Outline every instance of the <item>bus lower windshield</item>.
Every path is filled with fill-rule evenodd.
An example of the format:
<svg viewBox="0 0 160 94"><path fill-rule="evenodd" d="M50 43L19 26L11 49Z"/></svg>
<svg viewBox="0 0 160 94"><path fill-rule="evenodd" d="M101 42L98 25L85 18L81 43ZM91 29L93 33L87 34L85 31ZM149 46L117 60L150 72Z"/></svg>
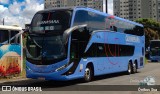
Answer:
<svg viewBox="0 0 160 94"><path fill-rule="evenodd" d="M52 63L52 64L57 62L61 60L66 58L66 53L65 48L62 41L62 37L61 35L49 36L43 35L39 35L33 36L35 35L30 35L29 37L28 35L27 44L27 58L28 60L32 60L32 62L33 63L38 64L42 64L44 65ZM33 61L42 61L38 63L34 62ZM53 61L51 62L49 62L49 61ZM48 61L47 63L46 61L47 61Z"/></svg>
<svg viewBox="0 0 160 94"><path fill-rule="evenodd" d="M151 51L151 56L160 56L160 49L153 48Z"/></svg>

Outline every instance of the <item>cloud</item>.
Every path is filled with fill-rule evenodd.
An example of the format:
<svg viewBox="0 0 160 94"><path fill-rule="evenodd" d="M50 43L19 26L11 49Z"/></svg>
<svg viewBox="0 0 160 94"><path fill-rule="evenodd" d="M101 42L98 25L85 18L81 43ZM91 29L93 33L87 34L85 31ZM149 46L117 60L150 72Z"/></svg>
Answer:
<svg viewBox="0 0 160 94"><path fill-rule="evenodd" d="M0 3L4 4L8 4L9 2L9 0L0 0Z"/></svg>
<svg viewBox="0 0 160 94"><path fill-rule="evenodd" d="M44 9L44 4L40 4L34 0L30 1L31 0L26 0L26 6L27 6L22 12L22 16L26 16L26 18L31 19L36 12L40 10Z"/></svg>
<svg viewBox="0 0 160 94"><path fill-rule="evenodd" d="M21 13L22 18L21 18L23 22L24 19L25 25L27 22L27 24L31 22L31 20L36 12L40 10L43 10L44 8L44 4L40 4L38 1L40 0L26 0L25 4L26 8L25 7Z"/></svg>
<svg viewBox="0 0 160 94"><path fill-rule="evenodd" d="M33 16L37 11L45 9L44 8L44 6L43 1L45 0L25 0L22 2L17 2L17 0L13 0L15 1L13 3L8 6L10 7L5 7L2 5L0 5L0 24L2 24L3 17L5 20L5 24L8 25L18 25L24 28L25 23L26 24L30 24L31 20L33 17ZM108 13L113 15L113 0L108 0ZM0 0L0 3L7 4L9 3L9 0Z"/></svg>
<svg viewBox="0 0 160 94"><path fill-rule="evenodd" d="M15 1L16 2L12 2L14 3L9 6L9 10L13 15L17 15L20 14L21 10L21 6L25 4L23 3L19 3Z"/></svg>
<svg viewBox="0 0 160 94"><path fill-rule="evenodd" d="M18 2L14 1L13 4L10 4L9 7L5 7L1 5L0 6L0 24L2 24L2 20L4 17L5 21L5 25L18 25L24 28L25 23L26 24L30 24L31 20L36 12L40 10L44 9L44 4L40 3L39 0L26 0L23 2Z"/></svg>
<svg viewBox="0 0 160 94"><path fill-rule="evenodd" d="M0 23L1 25L3 21L3 17L4 18L7 16L5 15L10 16L10 14L7 7L5 7L2 5L0 5L0 15L1 13L0 18Z"/></svg>
<svg viewBox="0 0 160 94"><path fill-rule="evenodd" d="M0 5L0 14L2 14L7 8L2 5Z"/></svg>
<svg viewBox="0 0 160 94"><path fill-rule="evenodd" d="M108 0L108 13L113 15L113 0Z"/></svg>

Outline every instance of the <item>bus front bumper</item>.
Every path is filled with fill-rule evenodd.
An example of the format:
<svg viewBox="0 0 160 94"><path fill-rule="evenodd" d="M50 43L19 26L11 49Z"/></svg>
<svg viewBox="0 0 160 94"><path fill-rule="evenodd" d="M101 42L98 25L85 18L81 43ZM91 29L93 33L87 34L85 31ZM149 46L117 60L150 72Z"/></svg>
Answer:
<svg viewBox="0 0 160 94"><path fill-rule="evenodd" d="M152 61L160 61L160 56L151 56L150 59Z"/></svg>
<svg viewBox="0 0 160 94"><path fill-rule="evenodd" d="M64 75L63 74L67 72L73 65L73 63L72 63L65 68L63 70L46 73L42 72L36 72L28 68L26 68L26 77L29 78L36 79L51 80L57 80L62 81L75 79L73 77Z"/></svg>

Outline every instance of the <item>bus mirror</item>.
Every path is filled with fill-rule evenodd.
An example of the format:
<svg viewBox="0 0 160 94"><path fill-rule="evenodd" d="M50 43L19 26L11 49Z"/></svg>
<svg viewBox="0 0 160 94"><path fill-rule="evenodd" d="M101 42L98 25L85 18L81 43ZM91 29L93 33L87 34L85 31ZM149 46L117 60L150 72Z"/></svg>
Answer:
<svg viewBox="0 0 160 94"><path fill-rule="evenodd" d="M146 52L149 52L148 48L147 50L146 48Z"/></svg>
<svg viewBox="0 0 160 94"><path fill-rule="evenodd" d="M29 29L23 29L24 33L25 33L29 32Z"/></svg>
<svg viewBox="0 0 160 94"><path fill-rule="evenodd" d="M149 46L146 50L146 52L149 52L150 51L150 47Z"/></svg>
<svg viewBox="0 0 160 94"><path fill-rule="evenodd" d="M145 52L147 55L149 52L149 50L147 48Z"/></svg>
<svg viewBox="0 0 160 94"><path fill-rule="evenodd" d="M80 25L74 26L64 31L63 38L63 42L65 45L68 41L68 39L71 33L76 30L82 28L87 27L87 24L83 24L85 25Z"/></svg>

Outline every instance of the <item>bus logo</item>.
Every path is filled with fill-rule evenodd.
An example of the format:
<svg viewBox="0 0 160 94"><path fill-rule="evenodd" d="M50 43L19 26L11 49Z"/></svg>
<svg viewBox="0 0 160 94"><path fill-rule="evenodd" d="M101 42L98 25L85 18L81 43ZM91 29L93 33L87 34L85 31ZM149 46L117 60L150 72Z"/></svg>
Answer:
<svg viewBox="0 0 160 94"><path fill-rule="evenodd" d="M140 39L136 36L132 36L126 35L126 42L129 42L140 43Z"/></svg>

